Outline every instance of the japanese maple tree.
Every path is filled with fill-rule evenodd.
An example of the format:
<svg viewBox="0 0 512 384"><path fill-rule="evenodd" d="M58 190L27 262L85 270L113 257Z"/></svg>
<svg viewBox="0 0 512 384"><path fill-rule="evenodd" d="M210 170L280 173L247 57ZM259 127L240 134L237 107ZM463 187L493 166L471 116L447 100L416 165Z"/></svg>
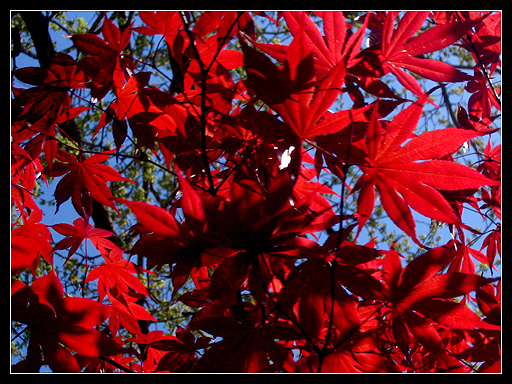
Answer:
<svg viewBox="0 0 512 384"><path fill-rule="evenodd" d="M22 12L13 16L11 127L11 304L12 340L18 351L12 359L12 372L311 372L501 372L501 151L500 136L501 12L452 11L356 12L140 11L127 14L98 12L91 26L79 33L59 22L60 13ZM49 21L66 30L70 46L57 52L48 33ZM18 67L22 53L36 57L39 65ZM447 113L446 124L424 121L428 115ZM392 233L377 232L379 222L397 229ZM460 96L455 107L448 95L457 86ZM450 52L465 58L459 62L444 59ZM272 29L274 38L266 38L262 25ZM32 38L36 54L21 40ZM64 217L69 222L52 222L49 217ZM47 207L49 193L56 212ZM446 236L434 236L440 227Z"/></svg>

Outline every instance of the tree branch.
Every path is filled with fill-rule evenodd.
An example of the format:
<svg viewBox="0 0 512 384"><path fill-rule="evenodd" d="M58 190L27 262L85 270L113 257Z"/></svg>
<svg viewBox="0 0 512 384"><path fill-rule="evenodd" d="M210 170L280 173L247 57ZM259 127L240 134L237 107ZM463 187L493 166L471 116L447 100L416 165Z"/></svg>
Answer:
<svg viewBox="0 0 512 384"><path fill-rule="evenodd" d="M47 17L44 16L42 12L28 11L22 11L20 14L26 24L33 41L37 54L38 61L41 68L49 69L51 61L55 55L53 44L48 31L49 22ZM121 247L121 240L115 233L115 228L106 208L102 205L93 200L93 207L91 216L95 224L95 228L105 229L115 234L109 238L112 242ZM83 133L79 128L73 118L64 123L58 124L59 128L81 148L83 147Z"/></svg>
<svg viewBox="0 0 512 384"><path fill-rule="evenodd" d="M450 101L448 93L444 84L439 83L441 86L441 90L444 100L447 111L450 116L451 119L454 126L458 127L460 126L458 122L458 120L452 108L452 105Z"/></svg>
<svg viewBox="0 0 512 384"><path fill-rule="evenodd" d="M48 30L48 24L49 26L48 18L44 16L42 12L28 11L21 11L20 14L25 23L34 43L37 57L41 68L49 69L51 61L55 55L55 53L51 39Z"/></svg>

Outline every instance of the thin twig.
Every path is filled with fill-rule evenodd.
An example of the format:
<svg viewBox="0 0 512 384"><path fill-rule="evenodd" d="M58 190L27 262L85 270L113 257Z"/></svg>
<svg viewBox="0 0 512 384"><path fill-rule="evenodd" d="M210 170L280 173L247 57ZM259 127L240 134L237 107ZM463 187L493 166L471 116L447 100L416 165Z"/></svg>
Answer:
<svg viewBox="0 0 512 384"><path fill-rule="evenodd" d="M336 285L335 275L337 263L337 254L341 245L343 237L343 225L344 205L345 183L348 172L351 165L349 159L354 127L354 122L353 118L350 129L350 133L346 156L346 161L343 167L343 179L341 184L340 205L340 220L337 244L335 251L335 256L330 266L331 302L331 310L329 318L329 322L326 336L323 348L319 357L318 372L321 372L322 365L325 357L328 353L328 347L331 336L334 319L334 313Z"/></svg>
<svg viewBox="0 0 512 384"><path fill-rule="evenodd" d="M135 372L126 367L107 357L104 357L100 356L99 359L123 371L124 372L129 373L133 373Z"/></svg>
<svg viewBox="0 0 512 384"><path fill-rule="evenodd" d="M216 190L214 184L213 177L211 173L210 166L207 154L206 137L206 84L208 73L207 69L206 69L196 46L193 33L190 31L188 21L186 17L185 12L181 11L180 13L185 30L186 33L190 40L191 45L197 60L199 64L201 80L201 98L200 131L200 136L201 156L209 185L208 191L212 196L216 196Z"/></svg>
<svg viewBox="0 0 512 384"><path fill-rule="evenodd" d="M501 107L501 101L499 97L496 92L495 88L492 82L488 73L487 69L483 63L477 50L476 47L472 41L470 36L469 33L466 33L466 37L461 38L471 47L471 48L477 59L478 63L484 74L496 100ZM462 17L459 15L458 11L455 11L455 14L459 21L462 21Z"/></svg>
<svg viewBox="0 0 512 384"><path fill-rule="evenodd" d="M217 190L215 187L212 174L211 175L210 165L207 153L206 136L206 119L207 115L206 100L206 85L208 74L230 35L231 31L238 21L241 16L240 12L231 25L227 33L219 45L215 54L209 65L206 67L195 44L193 33L189 30L189 24L185 12L181 11L180 13L185 30L186 33L189 38L195 56L199 64L201 80L201 99L200 130L201 138L200 136L201 155L209 185L208 191L212 196L216 196Z"/></svg>
<svg viewBox="0 0 512 384"><path fill-rule="evenodd" d="M291 322L311 345L312 347L318 355L322 355L322 351L317 345L311 337L294 317L288 314L279 301L279 299L276 294L276 299L273 298L266 285L260 272L260 283L265 290L267 296L277 310ZM266 262L264 264L266 268L270 276L271 274L270 267L269 267Z"/></svg>

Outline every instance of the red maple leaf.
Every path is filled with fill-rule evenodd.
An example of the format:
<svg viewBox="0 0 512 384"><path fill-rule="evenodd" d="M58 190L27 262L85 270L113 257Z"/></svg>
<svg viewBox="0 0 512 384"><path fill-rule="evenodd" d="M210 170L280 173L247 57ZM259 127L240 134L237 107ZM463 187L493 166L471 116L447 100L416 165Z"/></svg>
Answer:
<svg viewBox="0 0 512 384"><path fill-rule="evenodd" d="M80 372L80 367L71 350L79 354L92 357L107 356L122 353L124 349L104 333L93 328L107 319L110 313L110 308L91 299L71 297L64 297L63 288L54 271L34 281L29 287L20 282L15 283L12 290L12 319L28 325L30 332L30 339L27 357L15 366L15 370L29 372L37 372L43 363L41 357L41 347L44 355L44 363L49 365L54 372Z"/></svg>
<svg viewBox="0 0 512 384"><path fill-rule="evenodd" d="M324 75L342 61L350 63L355 56L359 53L361 45L369 19L367 16L360 27L353 34L347 33L347 27L344 14L340 11L315 11L314 13L323 19L323 35L317 25L311 18L307 12L301 11L284 11L282 14L293 37L300 37L303 48L309 50L313 55L313 62L316 70L320 76ZM252 44L283 64L290 46L282 44L274 44L262 43L249 39Z"/></svg>
<svg viewBox="0 0 512 384"><path fill-rule="evenodd" d="M43 217L43 212L39 209L34 209L27 218L23 218L23 225L14 228L11 232L11 274L18 274L28 267L33 274L39 263L41 256L51 264L53 264L53 256L51 244L52 237L46 225L40 223Z"/></svg>
<svg viewBox="0 0 512 384"><path fill-rule="evenodd" d="M149 297L148 291L137 275L144 272L153 273L142 268L128 260L123 259L123 251L108 241L107 249L100 247L105 263L94 267L87 276L84 283L88 283L98 279L97 286L100 301L107 296L112 306L112 314L109 320L109 327L111 334L116 335L121 325L134 334L142 334L138 320L147 321L156 321L141 304L140 298Z"/></svg>
<svg viewBox="0 0 512 384"><path fill-rule="evenodd" d="M340 93L345 77L345 65L342 61L328 71L325 76L317 79L313 61L313 54L304 42L305 37L303 33L299 33L292 42L286 54L283 67L278 68L262 53L243 44L244 62L250 84L256 95L281 115L287 125L288 132L300 138L308 138L319 134L314 125L334 102Z"/></svg>
<svg viewBox="0 0 512 384"><path fill-rule="evenodd" d="M309 212L310 200L314 193L291 206L288 199L292 190L289 173L280 173L266 191L255 181L242 179L232 184L229 200L223 197L212 199L200 195L180 175L180 184L183 194L180 202L184 213L184 222L178 222L174 215L162 208L140 202L115 199L129 207L139 220L145 234L130 252L147 256L150 265L174 264L173 282L176 290L183 285L193 268L198 268L202 265L218 265L212 277L210 288L210 295L215 298L236 291L245 280L252 265L257 263L257 255L269 253L275 256L290 257L299 257L310 248L314 249L318 247L312 240L297 236L321 231L332 225L338 218L329 210L322 212Z"/></svg>
<svg viewBox="0 0 512 384"><path fill-rule="evenodd" d="M339 346L326 356L321 367L321 373L385 373L396 372L397 368L392 359L380 352L386 343L382 340L364 335L356 338L349 344ZM309 356L305 356L298 360L295 365L295 371L301 373L314 373L318 372L319 362L319 357L316 353Z"/></svg>
<svg viewBox="0 0 512 384"><path fill-rule="evenodd" d="M135 28L137 32L148 35L152 35L159 34L164 35L169 46L172 47L174 41L180 30L184 30L182 18L179 11L141 11L139 13L141 20L147 25Z"/></svg>
<svg viewBox="0 0 512 384"><path fill-rule="evenodd" d="M51 139L55 137L55 124L62 123L73 118L88 108L84 107L71 108L69 90L85 88L86 84L86 78L83 72L78 68L77 64L68 54L58 53L52 61L48 69L33 67L22 68L12 72L21 81L34 87L22 90L14 89L14 95L13 106L18 107L12 125L12 134L15 142L21 142L39 133L40 135L32 140L31 145L26 144L25 149L29 151L33 158L36 158L43 149L48 163L52 166L57 148L57 141Z"/></svg>
<svg viewBox="0 0 512 384"><path fill-rule="evenodd" d="M359 326L360 321L355 302L351 298L339 285L331 290L331 272L326 261L322 259L311 259L304 263L291 274L279 296L280 301L288 313L296 313L298 321L302 328L314 341L319 343L324 340L330 319L336 330L336 340L342 340ZM296 310L290 309L297 304ZM334 292L335 298L331 298Z"/></svg>
<svg viewBox="0 0 512 384"><path fill-rule="evenodd" d="M357 75L379 77L390 72L394 74L403 86L418 96L422 96L424 92L419 84L412 75L403 71L405 69L437 82L455 82L471 80L473 77L462 72L449 64L436 60L420 58L425 54L442 49L458 41L464 34L481 21L481 19L461 22L451 22L431 28L415 37L411 38L422 26L429 14L429 11L416 12L410 11L405 13L394 30L395 19L398 15L398 11L389 11L382 26L382 32L380 45L375 45L361 52L358 57L359 63L349 70Z"/></svg>
<svg viewBox="0 0 512 384"><path fill-rule="evenodd" d="M181 204L185 218L185 222L179 222L174 215L175 209L170 212L160 207L142 202L131 201L119 198L115 199L131 209L139 221L137 229L143 235L130 252L148 257L148 267L176 264L172 275L173 285L176 292L184 284L193 268L200 266L200 256L204 248L212 247L216 240L206 233L206 220L203 202L197 193L178 172L180 185L183 193Z"/></svg>
<svg viewBox="0 0 512 384"><path fill-rule="evenodd" d="M73 221L73 225L63 223L52 225L51 228L52 228L62 235L66 236L66 238L60 241L54 246L54 250L60 250L70 248L66 261L73 255L84 240L89 239L95 247L100 250L105 247L112 249L115 245L106 239L114 234L110 231L98 228L94 228L91 224L85 222L82 218L79 218Z"/></svg>
<svg viewBox="0 0 512 384"><path fill-rule="evenodd" d="M79 65L92 80L88 85L91 90L91 96L97 99L102 99L113 85L116 89L122 88L125 82L125 78L129 76L136 67L131 56L122 54L123 51L129 43L132 33L131 25L121 33L120 29L109 19L105 17L102 29L104 40L92 33L78 34L70 36L77 50L88 56L79 61Z"/></svg>
<svg viewBox="0 0 512 384"><path fill-rule="evenodd" d="M278 341L303 339L301 334L287 323L279 321L273 321L267 324L259 323L261 319L255 316L250 318L249 313L253 306L248 303L247 314L236 317L236 315L228 316L212 315L200 316L191 323L193 328L202 330L223 340L213 343L194 368L193 372L259 372L278 371L290 354L290 350ZM231 359L225 359L221 356L231 356ZM240 322L240 317L244 317L244 320Z"/></svg>
<svg viewBox="0 0 512 384"><path fill-rule="evenodd" d="M60 114L69 114L70 110L70 97L68 93L69 89L76 89L85 88L86 79L83 73L77 66L76 62L68 55L63 53L58 53L51 63L49 69L34 67L28 67L15 70L13 73L21 82L34 86L30 88L23 90L15 96L15 104L19 104L23 106L25 110L22 116L25 118L26 122L30 124L29 128L34 131L45 133L51 136L56 135L48 132L53 126Z"/></svg>
<svg viewBox="0 0 512 384"><path fill-rule="evenodd" d="M122 176L110 166L98 163L106 161L115 150L108 151L93 155L82 161L74 156L62 150L58 150L56 157L60 162L53 165L53 170L46 170L53 176L58 176L66 174L59 182L55 190L55 197L57 204L57 211L62 203L71 198L74 207L77 213L84 218L87 223L91 215L93 199L103 205L110 207L119 213L112 200L112 194L105 181L123 181L134 182Z"/></svg>
<svg viewBox="0 0 512 384"><path fill-rule="evenodd" d="M207 337L200 337L196 339L193 335L190 330L184 330L179 327L176 332L176 336L164 335L163 331L154 331L150 332L146 335L137 335L133 340L140 346L145 348L145 353L148 355L143 364L144 372L189 372L192 366L197 362L196 351L207 346L211 338Z"/></svg>
<svg viewBox="0 0 512 384"><path fill-rule="evenodd" d="M409 350L410 340L405 327L407 326L417 340L434 353L445 353L439 333L427 319L432 319L442 326L457 329L479 329L500 330L499 326L483 321L480 317L463 304L450 300L459 296L467 294L495 280L476 275L457 272L440 273L454 258L456 253L451 242L445 246L434 248L411 261L406 268L402 270L399 253L392 249L386 253L382 270L384 281L390 292L388 299L392 301L393 334L400 349L407 355Z"/></svg>
<svg viewBox="0 0 512 384"><path fill-rule="evenodd" d="M489 179L473 169L452 161L438 159L445 155L451 154L458 150L463 143L474 137L479 136L479 132L455 128L450 128L426 132L410 140L404 146L400 145L411 138L421 115L425 96L401 112L383 129L376 107L365 138L368 152L368 166L361 167L364 173L358 181L354 189L361 189L358 201L358 213L362 216L359 220L360 226L364 224L373 210L374 202L374 186L379 192L382 205L394 223L418 243L415 231L415 221L409 207L426 216L439 221L459 225L463 225L446 200L438 190L450 191L477 188L487 185L495 185L499 183Z"/></svg>
<svg viewBox="0 0 512 384"><path fill-rule="evenodd" d="M117 98L111 102L109 106L102 115L93 137L107 124L113 120L112 130L116 147L120 148L128 134L127 120L139 146L146 146L153 149L155 145L155 137L158 130L163 131L170 131L176 124L175 120L152 101L152 97L159 94L154 90L146 87L150 79L150 72L139 72L130 77L122 88L117 88L116 92ZM161 108L166 108L171 102L170 98L160 97L158 98Z"/></svg>
<svg viewBox="0 0 512 384"><path fill-rule="evenodd" d="M128 292L130 289L145 296L150 296L144 284L135 276L138 274L147 271L136 265L128 260L123 259L122 254L122 250L114 246L112 251L102 253L105 263L96 267L89 272L84 282L87 283L98 279L98 292L101 300L109 292L115 292L116 294Z"/></svg>

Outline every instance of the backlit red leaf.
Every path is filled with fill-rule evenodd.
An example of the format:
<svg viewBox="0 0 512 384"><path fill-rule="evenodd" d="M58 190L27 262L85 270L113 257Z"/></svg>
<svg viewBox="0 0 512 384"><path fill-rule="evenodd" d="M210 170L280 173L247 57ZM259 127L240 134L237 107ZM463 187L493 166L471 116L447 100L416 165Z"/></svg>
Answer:
<svg viewBox="0 0 512 384"><path fill-rule="evenodd" d="M112 248L114 245L105 238L107 238L113 235L113 233L103 229L95 228L90 224L86 224L82 218L74 220L73 225L65 224L57 224L50 226L55 230L66 237L54 246L55 251L71 247L68 253L68 259L73 255L85 239L89 239L97 249L101 249L102 246L106 246Z"/></svg>
<svg viewBox="0 0 512 384"><path fill-rule="evenodd" d="M57 211L62 203L71 198L75 210L88 222L92 209L92 198L103 205L110 207L119 213L112 200L112 194L105 181L127 181L133 183L133 181L124 177L108 165L98 164L108 159L115 150L109 151L99 154L95 154L85 160L81 161L75 157L70 155L60 149L57 153L57 159L63 163L62 168L71 171L59 181L55 190L55 196L57 203Z"/></svg>
<svg viewBox="0 0 512 384"><path fill-rule="evenodd" d="M124 352L124 350L121 346L102 332L98 330L79 327L71 327L62 329L58 334L58 340L76 352L82 355L92 357L109 356Z"/></svg>
<svg viewBox="0 0 512 384"><path fill-rule="evenodd" d="M126 205L133 212L140 222L147 230L163 237L174 237L180 235L180 230L174 216L164 209L160 207L141 202L130 201L125 199L117 198L116 200Z"/></svg>
<svg viewBox="0 0 512 384"><path fill-rule="evenodd" d="M448 203L438 190L460 190L496 184L496 182L487 178L473 169L455 162L436 159L454 152L466 141L478 135L475 131L451 128L424 133L407 142L404 146L399 146L412 136L420 117L425 96L398 114L387 127L384 134L375 108L369 125L366 141L369 155L370 167L361 167L367 176L362 182L366 194L371 185L375 185L380 194L383 207L395 224L416 241L415 222L409 207L430 218L454 224L460 224L460 220L455 214ZM367 217L370 203L361 200L362 213Z"/></svg>
<svg viewBox="0 0 512 384"><path fill-rule="evenodd" d="M467 294L495 280L486 278L481 276L456 272L439 274L426 281L414 288L404 297L400 299L400 305L396 307L402 312L409 308L420 301L432 298L453 298Z"/></svg>
<svg viewBox="0 0 512 384"><path fill-rule="evenodd" d="M382 31L380 63L385 70L390 70L405 87L418 96L422 96L424 93L417 81L410 75L398 68L404 68L432 80L440 82L455 82L471 80L472 76L465 73L448 64L435 60L416 57L442 49L456 42L462 37L473 27L482 20L476 20L447 23L430 28L417 36L411 38L423 25L428 16L429 12L414 12L410 11L404 13L395 30L393 25L399 12L389 11L383 25Z"/></svg>

